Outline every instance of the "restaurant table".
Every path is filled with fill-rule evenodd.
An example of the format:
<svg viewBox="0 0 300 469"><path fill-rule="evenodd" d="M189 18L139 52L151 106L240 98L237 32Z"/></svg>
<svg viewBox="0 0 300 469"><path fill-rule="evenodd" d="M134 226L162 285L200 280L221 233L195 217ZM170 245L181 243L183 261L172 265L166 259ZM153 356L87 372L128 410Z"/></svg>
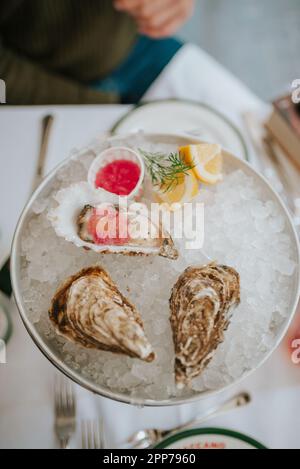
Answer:
<svg viewBox="0 0 300 469"><path fill-rule="evenodd" d="M213 398L202 400L194 404L158 409L133 407L96 396L76 386L78 397L78 417L95 418L101 414L104 418L111 445L118 446L134 431L146 427L169 427L183 423L194 416L197 411L203 410L241 390L248 390L253 396L253 402L248 406L209 421L206 426L224 427L248 434L271 448L300 448L299 398L300 394L300 368L294 365L281 346L261 368L240 384ZM55 117L48 153L46 170L48 171L68 156L73 148L80 148L96 137L108 131L119 118L127 113L130 107L118 105L104 106L57 106L17 107L4 106L0 108L0 195L1 199L0 222L0 266L8 256L15 226L22 209L29 195L36 164L41 132L41 119L45 114L53 113ZM0 365L0 448L56 448L57 444L53 430L53 383L56 370L39 351L26 332L15 307L12 303L11 312L14 330L13 335L7 347L7 363ZM236 78L196 46L186 45L178 53L147 92L145 100L173 98L193 99L214 107L231 119L248 140L243 125L242 114L247 111L259 111L266 106ZM248 142L253 165L259 164L257 158ZM74 447L79 445L79 434L72 443Z"/></svg>

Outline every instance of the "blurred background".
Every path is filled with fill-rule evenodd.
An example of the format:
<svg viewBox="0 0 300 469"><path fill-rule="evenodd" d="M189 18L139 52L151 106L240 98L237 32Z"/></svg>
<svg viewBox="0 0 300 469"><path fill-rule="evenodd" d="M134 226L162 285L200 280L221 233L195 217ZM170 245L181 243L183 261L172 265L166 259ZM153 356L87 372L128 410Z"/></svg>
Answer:
<svg viewBox="0 0 300 469"><path fill-rule="evenodd" d="M197 44L209 53L247 84L253 91L263 99L270 100L286 92L291 82L300 75L300 0L197 0L196 12L191 21L185 26L181 32L182 37Z"/></svg>

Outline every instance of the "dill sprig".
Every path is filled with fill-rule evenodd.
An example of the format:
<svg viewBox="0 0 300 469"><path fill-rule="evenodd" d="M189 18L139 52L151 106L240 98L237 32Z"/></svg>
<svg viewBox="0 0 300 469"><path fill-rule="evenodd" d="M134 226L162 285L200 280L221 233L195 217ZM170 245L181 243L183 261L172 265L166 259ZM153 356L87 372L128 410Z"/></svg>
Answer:
<svg viewBox="0 0 300 469"><path fill-rule="evenodd" d="M149 152L139 149L140 152L143 157L153 185L163 189L164 193L168 192L174 188L179 183L181 175L188 175L188 171L193 170L194 165L187 164L182 158L179 152L167 154L158 152L154 153Z"/></svg>

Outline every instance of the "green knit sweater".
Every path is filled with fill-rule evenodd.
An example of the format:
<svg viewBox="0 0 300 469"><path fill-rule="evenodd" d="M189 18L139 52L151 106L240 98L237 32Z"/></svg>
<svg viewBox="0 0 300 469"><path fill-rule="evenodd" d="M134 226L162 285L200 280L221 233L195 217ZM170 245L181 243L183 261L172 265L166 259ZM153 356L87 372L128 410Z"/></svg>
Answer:
<svg viewBox="0 0 300 469"><path fill-rule="evenodd" d="M126 56L136 37L135 23L127 16L114 10L112 0L0 0L0 76L6 83L7 102L11 104L85 104L118 102L118 96L112 94L98 92L89 88L88 83L94 80L102 78L115 68Z"/></svg>

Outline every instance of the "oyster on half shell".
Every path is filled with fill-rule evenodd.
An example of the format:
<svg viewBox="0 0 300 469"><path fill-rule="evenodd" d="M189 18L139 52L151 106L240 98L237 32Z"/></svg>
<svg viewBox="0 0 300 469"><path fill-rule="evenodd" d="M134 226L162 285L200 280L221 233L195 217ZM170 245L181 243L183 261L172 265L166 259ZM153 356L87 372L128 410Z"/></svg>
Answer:
<svg viewBox="0 0 300 469"><path fill-rule="evenodd" d="M135 203L128 206L124 197L121 205L119 197L100 189L95 190L88 184L83 182L72 185L65 189L60 190L55 196L58 206L49 212L48 216L58 236L62 237L79 247L92 250L99 253L108 253L151 255L159 255L173 260L178 258L178 252L170 235L163 227L160 221L156 224L151 220L145 205ZM110 230L103 231L106 227L106 220L111 221L111 226L116 226L116 232L110 236ZM121 235L122 227L126 229L126 233Z"/></svg>
<svg viewBox="0 0 300 469"><path fill-rule="evenodd" d="M202 267L189 267L182 274L173 288L170 300L170 307L171 313L170 320L172 328L175 348L175 377L178 387L189 385L192 379L200 375L212 358L217 348L224 341L224 332L228 327L231 317L231 310L240 303L240 276L234 269L227 266L212 263Z"/></svg>
<svg viewBox="0 0 300 469"><path fill-rule="evenodd" d="M142 320L136 309L120 292L106 271L100 267L90 267L81 271L68 279L58 290L53 298L49 314L50 318L53 323L58 334L63 336L72 342L77 343L87 348L93 348L120 354L150 362L154 360L155 356L152 347L145 334Z"/></svg>

